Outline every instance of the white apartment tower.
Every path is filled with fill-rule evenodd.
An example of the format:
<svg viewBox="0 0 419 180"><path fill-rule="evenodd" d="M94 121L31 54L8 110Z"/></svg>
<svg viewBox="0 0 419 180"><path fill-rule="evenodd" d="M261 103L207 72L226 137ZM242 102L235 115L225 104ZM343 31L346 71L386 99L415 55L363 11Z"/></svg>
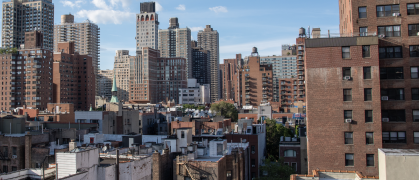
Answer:
<svg viewBox="0 0 419 180"><path fill-rule="evenodd" d="M198 47L202 48L202 49L210 51L210 56L211 82L211 102L214 102L219 100L220 99L219 76L219 33L215 30L212 29L210 25L206 25L206 28L203 30L198 32Z"/></svg>
<svg viewBox="0 0 419 180"><path fill-rule="evenodd" d="M158 15L155 11L155 2L145 2L141 3L141 10L140 14L137 14L136 17L137 24L136 25L136 43L137 51L141 52L143 47L149 47L155 49L157 49L158 45L158 28L159 24L158 19Z"/></svg>
<svg viewBox="0 0 419 180"><path fill-rule="evenodd" d="M96 79L96 91L95 89L96 95L99 95L98 89L99 87L98 83L99 79L98 79L100 60L100 28L95 24L88 20L80 23L74 23L74 16L71 14L67 14L65 15L61 15L61 25L54 25L54 43L53 49L55 53L57 51L57 47L59 42L64 42L73 41L75 45L75 52L79 52L79 54L84 55L88 55L92 56L94 71Z"/></svg>
<svg viewBox="0 0 419 180"><path fill-rule="evenodd" d="M130 74L130 63L135 61L135 56L130 56L128 50L117 50L116 52L114 66L114 76L116 80L116 85L118 89L117 92L117 96L119 100L119 101L123 101L128 102L129 100L129 96Z"/></svg>
<svg viewBox="0 0 419 180"><path fill-rule="evenodd" d="M53 49L53 37L54 15L54 5L51 0L6 0L8 1L3 1L2 5L3 13L2 17L3 21L2 26L2 47L6 48L7 47L18 47L22 44L24 44L25 32L30 32L36 30L42 32L43 36L43 42L42 46L46 49L51 50Z"/></svg>
<svg viewBox="0 0 419 180"><path fill-rule="evenodd" d="M186 66L187 64L186 72L188 78L192 78L192 58L191 35L191 30L188 28L179 28L178 18L170 18L170 24L169 29L159 30L159 43L158 48L160 51L160 56L168 58L173 57L182 57L186 59Z"/></svg>

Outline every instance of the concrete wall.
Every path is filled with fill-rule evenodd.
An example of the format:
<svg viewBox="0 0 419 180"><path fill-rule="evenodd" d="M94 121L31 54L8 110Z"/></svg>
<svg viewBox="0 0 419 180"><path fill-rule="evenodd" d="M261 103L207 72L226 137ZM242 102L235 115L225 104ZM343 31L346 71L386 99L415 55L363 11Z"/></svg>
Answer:
<svg viewBox="0 0 419 180"><path fill-rule="evenodd" d="M380 180L406 179L416 179L419 175L418 166L419 168L419 156L415 155L414 156L410 155L402 155L404 154L396 155L385 155L385 157L381 156L382 152L379 151L379 161L380 163L379 168L380 176Z"/></svg>
<svg viewBox="0 0 419 180"><path fill-rule="evenodd" d="M87 121L84 123L92 123L92 120L98 120L99 128L98 126L98 130L101 134L102 133L103 119L103 112L101 111L75 111L75 122L78 122L79 118L80 120L82 119Z"/></svg>

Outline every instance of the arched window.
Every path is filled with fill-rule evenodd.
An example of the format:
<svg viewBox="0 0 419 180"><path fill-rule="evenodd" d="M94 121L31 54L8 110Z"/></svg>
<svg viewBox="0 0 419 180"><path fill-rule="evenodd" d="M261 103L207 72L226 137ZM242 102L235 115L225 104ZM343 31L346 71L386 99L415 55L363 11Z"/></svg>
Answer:
<svg viewBox="0 0 419 180"><path fill-rule="evenodd" d="M286 150L284 153L284 157L296 157L296 151L292 150Z"/></svg>
<svg viewBox="0 0 419 180"><path fill-rule="evenodd" d="M144 21L144 16L142 14L141 19L141 21Z"/></svg>
<svg viewBox="0 0 419 180"><path fill-rule="evenodd" d="M153 13L150 18L151 21L155 20L154 19Z"/></svg>
<svg viewBox="0 0 419 180"><path fill-rule="evenodd" d="M147 14L146 17L145 21L149 21L149 16Z"/></svg>

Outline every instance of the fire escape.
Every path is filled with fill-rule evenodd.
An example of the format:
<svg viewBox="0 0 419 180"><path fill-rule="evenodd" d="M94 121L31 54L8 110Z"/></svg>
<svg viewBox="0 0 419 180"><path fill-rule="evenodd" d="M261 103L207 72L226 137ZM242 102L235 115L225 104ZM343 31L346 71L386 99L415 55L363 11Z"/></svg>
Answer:
<svg viewBox="0 0 419 180"><path fill-rule="evenodd" d="M200 180L202 176L207 178L212 177L212 174L206 171L192 165L193 164L188 163L188 156L177 156L177 160L176 158L177 164L177 175L183 176L187 176L191 178L193 180Z"/></svg>

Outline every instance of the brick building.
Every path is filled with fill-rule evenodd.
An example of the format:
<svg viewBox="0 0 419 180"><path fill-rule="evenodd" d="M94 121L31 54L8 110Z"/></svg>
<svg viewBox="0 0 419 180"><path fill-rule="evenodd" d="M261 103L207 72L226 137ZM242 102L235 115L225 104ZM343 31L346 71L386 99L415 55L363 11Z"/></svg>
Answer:
<svg viewBox="0 0 419 180"><path fill-rule="evenodd" d="M92 58L90 55L80 55L75 51L75 47L74 42L59 42L57 46L57 51L59 52L54 52L53 73L53 93L54 91L53 100L54 103L73 103L75 110L88 110L90 107L90 105L95 105L95 69L93 65Z"/></svg>
<svg viewBox="0 0 419 180"><path fill-rule="evenodd" d="M242 105L251 106L257 106L262 103L267 103L272 100L273 90L272 83L273 85L273 80L272 65L268 64L269 65L260 65L260 58L257 52L257 48L253 48L252 56L248 57L248 62L240 71L241 75L240 76L242 80L241 84L242 90L241 88L242 100Z"/></svg>
<svg viewBox="0 0 419 180"><path fill-rule="evenodd" d="M0 110L4 111L8 111L18 107L25 105L32 108L45 109L48 103L52 102L53 89L52 82L52 52L43 48L42 43L43 35L40 31L25 32L25 44L18 51L7 54L1 54L0 57L2 62L1 66L2 66Z"/></svg>
<svg viewBox="0 0 419 180"><path fill-rule="evenodd" d="M222 90L220 96L222 100L231 100L238 104L238 105L242 105L240 96L242 87L240 82L241 78L240 77L240 70L243 63L243 58L242 60L241 54L236 54L236 58L232 59L224 59L224 64L220 64L221 78L220 76L221 81L220 84Z"/></svg>
<svg viewBox="0 0 419 180"><path fill-rule="evenodd" d="M346 38L305 39L306 50L305 55L307 102L307 128L309 172L318 169L330 169L354 171L359 171L366 175L378 175L378 164L377 149L382 147L381 123L380 80L379 67L380 63L378 55L379 47L378 37L344 37Z"/></svg>

